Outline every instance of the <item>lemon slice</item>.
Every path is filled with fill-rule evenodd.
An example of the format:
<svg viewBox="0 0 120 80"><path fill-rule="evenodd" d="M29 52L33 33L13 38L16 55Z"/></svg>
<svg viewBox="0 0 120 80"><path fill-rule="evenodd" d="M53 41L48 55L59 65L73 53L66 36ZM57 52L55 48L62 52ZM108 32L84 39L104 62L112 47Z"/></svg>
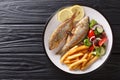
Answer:
<svg viewBox="0 0 120 80"><path fill-rule="evenodd" d="M64 8L66 9L61 9L63 10L59 11L57 16L58 20L58 21L62 22L66 20L67 19L71 18L72 14L73 14L71 10L68 8Z"/></svg>
<svg viewBox="0 0 120 80"><path fill-rule="evenodd" d="M77 21L81 20L84 16L84 10L82 6L78 5L75 5L70 8L70 9L74 15L75 11L76 12L76 16L75 21Z"/></svg>

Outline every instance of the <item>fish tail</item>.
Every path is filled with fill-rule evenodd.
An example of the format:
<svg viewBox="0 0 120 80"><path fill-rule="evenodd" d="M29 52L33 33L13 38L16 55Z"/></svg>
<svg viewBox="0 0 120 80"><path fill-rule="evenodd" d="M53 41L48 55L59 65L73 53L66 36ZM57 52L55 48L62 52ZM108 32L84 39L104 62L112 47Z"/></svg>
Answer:
<svg viewBox="0 0 120 80"><path fill-rule="evenodd" d="M65 54L67 50L65 49L60 49L56 54L62 55L61 56Z"/></svg>
<svg viewBox="0 0 120 80"><path fill-rule="evenodd" d="M65 52L63 49L61 49L55 54L60 54L60 55Z"/></svg>

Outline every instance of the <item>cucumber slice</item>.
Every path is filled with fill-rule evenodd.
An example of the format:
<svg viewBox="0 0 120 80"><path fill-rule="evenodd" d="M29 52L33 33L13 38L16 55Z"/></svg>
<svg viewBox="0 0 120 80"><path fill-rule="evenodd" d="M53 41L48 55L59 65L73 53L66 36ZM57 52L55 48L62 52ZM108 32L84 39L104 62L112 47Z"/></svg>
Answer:
<svg viewBox="0 0 120 80"><path fill-rule="evenodd" d="M97 31L100 33L104 32L103 31L103 28L101 27L97 27Z"/></svg>
<svg viewBox="0 0 120 80"><path fill-rule="evenodd" d="M92 55L95 55L96 57L96 52L94 51L93 50Z"/></svg>
<svg viewBox="0 0 120 80"><path fill-rule="evenodd" d="M105 53L105 49L106 48L102 47L101 48L100 54L101 53L100 55L103 56Z"/></svg>
<svg viewBox="0 0 120 80"><path fill-rule="evenodd" d="M95 51L92 52L92 54L99 57L104 55L105 53L105 48L103 47L97 47L96 46Z"/></svg>

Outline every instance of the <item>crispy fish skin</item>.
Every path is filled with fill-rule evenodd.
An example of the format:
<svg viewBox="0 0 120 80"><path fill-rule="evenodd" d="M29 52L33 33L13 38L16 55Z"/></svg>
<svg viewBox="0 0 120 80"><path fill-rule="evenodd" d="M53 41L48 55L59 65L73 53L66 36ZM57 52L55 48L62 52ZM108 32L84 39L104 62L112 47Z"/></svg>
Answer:
<svg viewBox="0 0 120 80"><path fill-rule="evenodd" d="M50 50L54 49L58 47L60 43L61 42L65 39L66 39L68 35L67 32L71 31L74 26L73 23L73 21L75 17L75 15L74 15L69 19L68 19L58 26L57 28L52 34L49 40L49 48Z"/></svg>
<svg viewBox="0 0 120 80"><path fill-rule="evenodd" d="M58 51L57 54L61 54L61 55L65 54L68 50L83 40L87 34L89 29L89 17L87 16L85 17L76 24L76 27L73 28L71 32L72 34L73 35L69 35L67 39L66 43L61 50Z"/></svg>

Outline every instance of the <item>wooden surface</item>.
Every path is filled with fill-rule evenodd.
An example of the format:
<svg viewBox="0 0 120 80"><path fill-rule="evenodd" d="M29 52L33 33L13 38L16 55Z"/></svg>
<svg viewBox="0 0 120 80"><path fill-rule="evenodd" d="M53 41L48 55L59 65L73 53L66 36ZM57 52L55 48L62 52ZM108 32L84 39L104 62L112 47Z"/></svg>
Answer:
<svg viewBox="0 0 120 80"><path fill-rule="evenodd" d="M112 80L119 80L120 78L120 34L120 21L119 23L120 17L120 0L0 0L0 80L107 80L105 79ZM43 48L42 41L43 33L44 27L45 29L45 24L48 19L55 11L61 7L69 5L73 5L74 4L80 4L82 5L89 6L98 10L99 11L106 17L110 24L114 35L114 43L113 47L112 52L109 58L103 66L97 70L91 73L83 75L72 75L64 72L60 70L50 62Z"/></svg>

